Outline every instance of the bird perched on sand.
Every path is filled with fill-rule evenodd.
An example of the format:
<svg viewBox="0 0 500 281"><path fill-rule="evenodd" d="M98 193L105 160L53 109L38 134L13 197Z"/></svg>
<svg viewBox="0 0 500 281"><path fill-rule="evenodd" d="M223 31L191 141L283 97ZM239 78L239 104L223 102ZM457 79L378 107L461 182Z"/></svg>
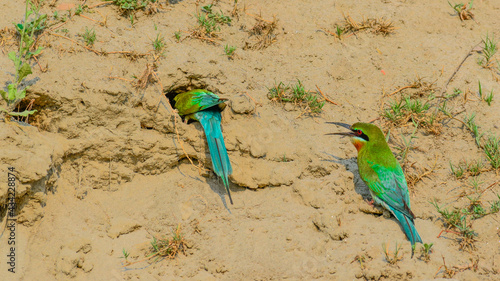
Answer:
<svg viewBox="0 0 500 281"><path fill-rule="evenodd" d="M351 140L358 152L357 160L359 173L363 181L366 183L375 202L381 205L392 213L399 222L408 239L412 245L412 258L414 253L415 243L422 241L415 227L414 220L415 216L411 210L410 203L409 193L406 180L401 166L392 153L381 130L375 125L367 123L356 123L351 126L347 124L336 122L326 122L328 123L347 128L351 132L331 133L327 135L336 135L349 136Z"/></svg>
<svg viewBox="0 0 500 281"><path fill-rule="evenodd" d="M233 204L229 188L228 176L232 173L232 169L227 152L224 141L221 128L221 111L227 106L224 102L228 99L223 99L212 93L206 90L201 89L197 89L179 94L174 97L175 107L178 111L180 115L184 117L186 121L190 120L199 121L204 129L208 144L214 172L221 178L228 194L231 204Z"/></svg>

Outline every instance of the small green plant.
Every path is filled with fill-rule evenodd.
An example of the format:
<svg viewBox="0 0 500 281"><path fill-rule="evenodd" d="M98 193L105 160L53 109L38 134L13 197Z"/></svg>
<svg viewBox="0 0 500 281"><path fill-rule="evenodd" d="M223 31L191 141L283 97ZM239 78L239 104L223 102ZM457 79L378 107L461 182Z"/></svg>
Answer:
<svg viewBox="0 0 500 281"><path fill-rule="evenodd" d="M154 238L150 241L150 243L152 247L152 252L157 253L155 252L159 252L158 239L157 241L156 237L152 237Z"/></svg>
<svg viewBox="0 0 500 281"><path fill-rule="evenodd" d="M445 223L445 227L447 227L447 232L451 232L459 235L458 241L461 249L474 249L474 243L476 240L477 233L472 229L472 225L470 221L472 218L471 213L466 209L458 209L456 208L451 211L441 208L436 201L430 202L442 216Z"/></svg>
<svg viewBox="0 0 500 281"><path fill-rule="evenodd" d="M93 27L90 31L86 26L85 28L85 33L81 35L84 41L87 46L93 46L96 39L96 33Z"/></svg>
<svg viewBox="0 0 500 281"><path fill-rule="evenodd" d="M491 68L493 65L493 61L492 59L496 53L498 49L497 46L497 42L494 41L494 37L489 37L488 33L484 39L482 39L483 44L484 44L482 48L482 56L483 57L478 60L478 64L484 67L485 68Z"/></svg>
<svg viewBox="0 0 500 281"><path fill-rule="evenodd" d="M412 90L405 90L405 92L411 91L409 94L401 92L400 96L388 102L388 107L387 105L380 114L393 124L397 126L401 126L411 122L418 124L419 128L424 128L430 133L438 135L440 134L442 125L439 121L443 119L445 112L450 109L444 108L440 108L441 104L433 102L435 98L435 91L434 82L426 82L419 78L410 85L405 87L395 92L399 92L403 89L414 89ZM436 110L431 110L432 107Z"/></svg>
<svg viewBox="0 0 500 281"><path fill-rule="evenodd" d="M460 215L460 211L456 208L452 211L448 211L448 209L443 209L438 205L436 201L432 202L431 203L443 217L446 226L450 228L455 227L460 224L461 217Z"/></svg>
<svg viewBox="0 0 500 281"><path fill-rule="evenodd" d="M214 13L212 7L213 9L213 3L205 6L201 9L203 13L196 15L199 27L193 31L193 34L199 37L205 36L212 37L216 37L216 32L220 30L222 24L231 24L231 17L224 15L221 10L219 13Z"/></svg>
<svg viewBox="0 0 500 281"><path fill-rule="evenodd" d="M473 176L469 181L469 186L470 186L476 191L477 191L479 187L479 186L484 182L480 181L480 177L478 176Z"/></svg>
<svg viewBox="0 0 500 281"><path fill-rule="evenodd" d="M129 17L130 22L132 27L134 26L134 15L131 13Z"/></svg>
<svg viewBox="0 0 500 281"><path fill-rule="evenodd" d="M124 247L122 250L122 254L123 254L122 258L125 259L125 262L128 262L128 258L130 254Z"/></svg>
<svg viewBox="0 0 500 281"><path fill-rule="evenodd" d="M383 116L389 119L390 121L395 122L396 122L404 115L403 100L398 100L400 101L394 101L390 103L389 109L385 109Z"/></svg>
<svg viewBox="0 0 500 281"><path fill-rule="evenodd" d="M470 163L468 167L468 170L471 176L476 176L480 174L481 173L484 166L484 164L482 160L477 160L477 161Z"/></svg>
<svg viewBox="0 0 500 281"><path fill-rule="evenodd" d="M338 39L342 39L342 35L343 35L345 31L344 28L340 27L342 26L336 25L335 30L335 35Z"/></svg>
<svg viewBox="0 0 500 281"><path fill-rule="evenodd" d="M450 99L455 97L463 93L463 91L458 88L454 88L453 93L451 94L447 94L445 97L445 99Z"/></svg>
<svg viewBox="0 0 500 281"><path fill-rule="evenodd" d="M467 211L464 211L464 213L469 214L473 220L483 217L488 214L487 210L482 206L481 201L480 199L482 194L478 193L476 188L476 194L478 194L478 195L474 197L470 196L466 196L469 201L469 206Z"/></svg>
<svg viewBox="0 0 500 281"><path fill-rule="evenodd" d="M464 177L472 176L476 176L483 172L484 167L484 163L482 160L472 161L470 162L466 160L461 160L457 165L453 165L450 160L450 166L451 172L455 177L457 179L466 178Z"/></svg>
<svg viewBox="0 0 500 281"><path fill-rule="evenodd" d="M461 3L456 4L452 4L448 1L449 4L453 9L456 13L458 17L459 17L461 21L466 20L473 19L474 15L472 14L471 10L473 6L473 1L471 0L468 4L468 5Z"/></svg>
<svg viewBox="0 0 500 281"><path fill-rule="evenodd" d="M212 36L214 32L219 30L220 32L220 26L214 21L207 18L206 15L202 14L201 14L197 16L198 22L201 28L205 30L205 34Z"/></svg>
<svg viewBox="0 0 500 281"><path fill-rule="evenodd" d="M358 22L348 15L344 15L344 22L341 24L335 24L335 32L327 32L330 34L340 39L340 36L347 34L351 35L356 34L363 31L371 32L377 35L381 35L386 36L392 34L396 29L393 23L390 19L382 18L363 18L363 21Z"/></svg>
<svg viewBox="0 0 500 281"><path fill-rule="evenodd" d="M165 42L163 37L159 32L156 37L152 42L155 53L161 53L163 49L165 46Z"/></svg>
<svg viewBox="0 0 500 281"><path fill-rule="evenodd" d="M485 154L493 169L497 169L500 168L500 139L498 138L493 135L489 135L485 142L483 147Z"/></svg>
<svg viewBox="0 0 500 281"><path fill-rule="evenodd" d="M480 99L484 101L489 105L487 106L491 106L491 103L493 99L493 88L491 91L488 95L483 95L483 91L482 88L481 83L482 82L478 81L479 95Z"/></svg>
<svg viewBox="0 0 500 281"><path fill-rule="evenodd" d="M478 93L481 100L483 100L482 88L480 80L478 80L478 89L479 89Z"/></svg>
<svg viewBox="0 0 500 281"><path fill-rule="evenodd" d="M426 262L429 262L430 260L430 255L433 251L432 250L433 243L428 243L430 244L424 243L421 248L421 254L420 259Z"/></svg>
<svg viewBox="0 0 500 281"><path fill-rule="evenodd" d="M438 110L444 114L444 115L448 117L452 117L451 111L452 113L452 108L449 108L446 100L444 101L443 101L441 105L440 105L438 109L440 109Z"/></svg>
<svg viewBox="0 0 500 281"><path fill-rule="evenodd" d="M113 3L119 7L124 13L128 13L132 11L145 8L151 3L153 3L157 1L155 0L113 0Z"/></svg>
<svg viewBox="0 0 500 281"><path fill-rule="evenodd" d="M27 88L21 86L22 83L27 76L32 73L31 67L28 62L32 57L38 55L42 50L41 46L33 51L30 51L35 42L35 33L44 29L47 16L46 14L42 15L39 12L38 7L29 1L26 1L25 11L25 15L23 23L15 24L16 28L20 36L19 48L17 52L13 51L8 54L8 58L14 63L15 71L14 81L7 84L7 92L0 90L0 94L7 103L7 108L0 108L1 112L8 116L21 116L26 117L33 114L37 110L27 110L20 112L16 112L14 111L19 103L25 98ZM29 19L32 14L33 17L30 21Z"/></svg>
<svg viewBox="0 0 500 281"><path fill-rule="evenodd" d="M455 166L453 165L450 160L450 168L453 175L458 179L464 177L465 173L465 167L462 166L460 162L457 166Z"/></svg>
<svg viewBox="0 0 500 281"><path fill-rule="evenodd" d="M180 31L176 31L175 33L174 31L174 35L177 42L180 42L181 37L181 33Z"/></svg>
<svg viewBox="0 0 500 281"><path fill-rule="evenodd" d="M473 244L476 240L477 234L472 228L472 224L469 222L468 224L468 216L463 214L460 218L459 225L458 223L455 227L459 230L459 232L463 238L459 240L460 248L463 249L471 249L469 250L475 249L474 244Z"/></svg>
<svg viewBox="0 0 500 281"><path fill-rule="evenodd" d="M490 213L496 213L500 211L500 194L497 194L498 200L495 201L490 203Z"/></svg>
<svg viewBox="0 0 500 281"><path fill-rule="evenodd" d="M493 98L493 88L490 93L484 98L484 101L489 105L487 106L491 106L491 105Z"/></svg>
<svg viewBox="0 0 500 281"><path fill-rule="evenodd" d="M235 50L236 50L236 47L234 46L228 46L227 43L224 47L224 51L226 56L228 56L228 58L233 58Z"/></svg>
<svg viewBox="0 0 500 281"><path fill-rule="evenodd" d="M417 99L411 99L410 96L407 96L403 99L405 99L405 103L410 112L417 114L420 114L425 111L429 109L430 107L429 101L433 100L431 99L433 98L426 100L428 101L423 102Z"/></svg>
<svg viewBox="0 0 500 281"><path fill-rule="evenodd" d="M273 87L268 89L268 93L267 95L270 100L280 103L292 103L300 108L305 112L316 114L321 112L324 105L326 101L324 100L318 92L306 91L300 80L297 80L297 84L292 86L286 85L282 82L281 82Z"/></svg>
<svg viewBox="0 0 500 281"><path fill-rule="evenodd" d="M213 13L213 12L212 8L213 4L208 4L210 5L204 6L202 7L202 11L206 13L208 18L213 19L214 19L214 21L220 24L227 24L231 23L231 19L229 16L225 16L221 11L218 13Z"/></svg>
<svg viewBox="0 0 500 281"><path fill-rule="evenodd" d="M82 5L78 5L78 6L75 10L75 15L81 15L83 13L83 9Z"/></svg>
<svg viewBox="0 0 500 281"><path fill-rule="evenodd" d="M487 138L484 139L483 143L480 142L484 134L479 132L479 129L474 120L475 114L473 113L469 116L465 115L464 122L468 130L472 133L475 138L477 146L482 149L486 156L489 162L493 169L500 169L500 139L495 136L490 134Z"/></svg>
<svg viewBox="0 0 500 281"><path fill-rule="evenodd" d="M409 151L413 148L412 141L417 138L416 134L418 127L418 122L414 124L414 129L412 133L409 138L405 138L403 134L401 134L402 141L402 145L398 145L399 152L398 154L401 158L401 165L405 167L405 162Z"/></svg>
<svg viewBox="0 0 500 281"><path fill-rule="evenodd" d="M365 268L366 257L365 255L356 255L352 262L350 263L356 262L354 261L358 261L360 265L360 268L363 269Z"/></svg>
<svg viewBox="0 0 500 281"><path fill-rule="evenodd" d="M388 263L392 265L394 265L398 262L403 259L403 255L400 256L401 245L398 245L398 243L396 243L395 250L392 254L388 248L388 247L384 242L382 245L382 248L384 252L385 258Z"/></svg>
<svg viewBox="0 0 500 281"><path fill-rule="evenodd" d="M293 160L287 157L285 152L283 155L283 157L275 159L275 161L282 162L289 162L293 161Z"/></svg>
<svg viewBox="0 0 500 281"><path fill-rule="evenodd" d="M158 239L155 237L150 241L151 245L150 254L148 255L148 259L155 258L155 262L159 257L166 257L172 259L176 257L180 251L184 253L187 246L186 242L183 237L180 233L180 227L178 227L176 231L172 233L172 239L164 238Z"/></svg>
<svg viewBox="0 0 500 281"><path fill-rule="evenodd" d="M475 122L475 113L471 113L470 117L466 115L464 118L464 121L468 129L470 130L474 137L477 145L480 146L481 146L480 140L483 135L483 134L479 132L479 128Z"/></svg>

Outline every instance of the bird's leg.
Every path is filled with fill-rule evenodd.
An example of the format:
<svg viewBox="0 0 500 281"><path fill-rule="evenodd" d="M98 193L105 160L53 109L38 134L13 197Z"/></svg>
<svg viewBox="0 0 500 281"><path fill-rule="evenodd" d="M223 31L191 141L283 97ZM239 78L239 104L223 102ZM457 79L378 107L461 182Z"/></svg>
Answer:
<svg viewBox="0 0 500 281"><path fill-rule="evenodd" d="M372 198L371 200L365 199L364 201L370 206L373 208L375 208L374 204L374 200Z"/></svg>

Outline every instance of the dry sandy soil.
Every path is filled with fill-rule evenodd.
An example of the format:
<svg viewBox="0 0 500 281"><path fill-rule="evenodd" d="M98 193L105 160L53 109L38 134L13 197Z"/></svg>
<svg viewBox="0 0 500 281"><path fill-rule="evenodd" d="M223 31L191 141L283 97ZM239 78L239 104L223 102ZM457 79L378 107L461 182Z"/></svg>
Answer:
<svg viewBox="0 0 500 281"><path fill-rule="evenodd" d="M98 5L99 1L45 0L40 11L49 15L48 27L38 34L37 45L45 49L32 63L27 100L20 104L22 108L34 99L35 114L27 120L30 126L0 121L0 200L7 202L7 167L15 167L17 179L16 273L8 272L8 230L0 240L0 275L2 280L379 280L427 280L437 278L454 278L458 280L500 280L500 216L498 212L465 222L475 233L472 241L464 241L456 228L437 237L448 226L430 201L452 212L454 207L467 210L477 196L487 213L500 192L498 170L492 169L484 153L461 121L474 112L481 133L499 136L499 71L478 65L485 35L500 37L500 0L474 0L474 20L461 21L446 1L425 0L341 1L239 1L235 10L233 1L214 1L212 10L232 17L230 25L222 24L214 37L197 38L193 31L199 25L195 16L211 1L164 1L134 13L134 24L113 4ZM389 144L405 167L417 229L425 243L434 243L428 261L422 253L420 243L411 259L411 247L395 219L368 206L369 192L357 173L356 151L347 139L324 134L344 130L324 122L337 121L348 123L373 121L391 136ZM199 123L185 124L170 107L167 98L185 89L206 88L231 101L223 114L223 130L234 172L230 179L234 205L230 205L222 184L212 172L203 131ZM459 95L447 98L446 104L455 119L440 115L432 126L420 125L411 139L415 127L408 117L395 123L382 115L392 102L408 95L425 101L434 95L431 106L426 118L454 91ZM18 48L14 25L24 18L24 5L13 1L0 1L1 54L0 59L2 87L12 80L13 67L6 54ZM268 89L281 82L295 84L298 78L307 90L316 91L316 86L334 103L326 102L321 113L311 114L298 105L281 103L268 99ZM152 237L168 239L178 230L186 242L175 258L149 259ZM344 14L359 24L368 18L393 26L377 32L377 25L335 37L335 25L345 25ZM466 160L484 162L481 174L457 179L449 168ZM276 26L262 46L258 35L250 34L261 17L263 26L274 21ZM391 253L401 244L400 260L389 264L382 247L384 242ZM87 47L82 36L86 28L96 30L95 45ZM486 93L496 94L490 106L478 96L478 80ZM152 42L159 36L166 46L155 52ZM238 47L231 59L224 52L225 45ZM406 158L400 153L403 143L412 139ZM74 15L76 5L88 5L81 15ZM419 80L422 85L396 91ZM4 222L7 212L3 206L0 213ZM125 261L123 248L130 254ZM71 18L65 9L72 8Z"/></svg>

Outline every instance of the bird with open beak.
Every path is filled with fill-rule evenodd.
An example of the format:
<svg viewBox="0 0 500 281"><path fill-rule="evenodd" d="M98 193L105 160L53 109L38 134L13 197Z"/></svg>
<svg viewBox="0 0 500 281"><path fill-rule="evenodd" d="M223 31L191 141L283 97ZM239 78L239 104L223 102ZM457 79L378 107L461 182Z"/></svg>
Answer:
<svg viewBox="0 0 500 281"><path fill-rule="evenodd" d="M399 222L404 232L411 243L412 247L412 258L413 256L416 242L423 242L415 227L414 220L415 216L411 210L409 193L406 180L401 166L394 156L389 147L381 130L374 124L358 122L352 125L336 122L326 122L328 123L343 127L349 130L349 132L330 133L326 135L338 135L350 137L352 142L358 151L357 163L360 176L369 188L373 200L391 212Z"/></svg>

